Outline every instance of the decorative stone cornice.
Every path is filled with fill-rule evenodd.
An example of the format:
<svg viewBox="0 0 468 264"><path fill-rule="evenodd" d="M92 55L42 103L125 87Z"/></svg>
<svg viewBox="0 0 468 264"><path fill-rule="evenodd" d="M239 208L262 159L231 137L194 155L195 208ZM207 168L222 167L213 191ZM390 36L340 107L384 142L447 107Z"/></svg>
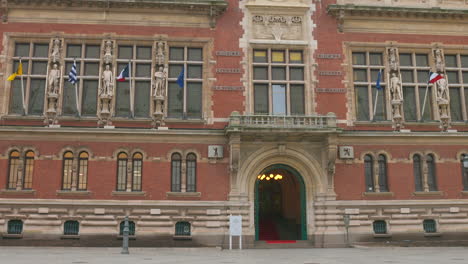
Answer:
<svg viewBox="0 0 468 264"><path fill-rule="evenodd" d="M160 14L165 12L173 14L177 11L181 11L193 15L207 15L210 19L210 25L214 27L216 18L225 12L228 5L227 0L1 0L3 17L5 21L8 17L8 13L12 10L26 10L30 9L51 10L76 11L84 11L89 10L95 12L104 11L113 12L111 11L122 12L131 12L131 10L138 10L138 13L156 13Z"/></svg>

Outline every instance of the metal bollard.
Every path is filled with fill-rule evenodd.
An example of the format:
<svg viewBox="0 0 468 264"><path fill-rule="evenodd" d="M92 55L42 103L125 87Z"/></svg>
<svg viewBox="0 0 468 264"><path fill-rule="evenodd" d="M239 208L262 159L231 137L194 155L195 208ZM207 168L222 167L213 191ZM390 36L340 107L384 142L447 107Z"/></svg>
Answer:
<svg viewBox="0 0 468 264"><path fill-rule="evenodd" d="M129 220L128 216L125 216L124 222L123 237L123 244L121 254L129 254L129 248L128 250L129 244Z"/></svg>
<svg viewBox="0 0 468 264"><path fill-rule="evenodd" d="M343 217L344 223L346 230L346 243L347 247L350 247L349 234L350 217L350 215L346 214Z"/></svg>

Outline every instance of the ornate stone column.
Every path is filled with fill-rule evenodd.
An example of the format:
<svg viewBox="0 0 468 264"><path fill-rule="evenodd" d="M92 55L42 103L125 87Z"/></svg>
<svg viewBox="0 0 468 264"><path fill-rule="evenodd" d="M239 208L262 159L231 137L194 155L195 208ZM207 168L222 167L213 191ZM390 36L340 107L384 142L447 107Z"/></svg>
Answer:
<svg viewBox="0 0 468 264"><path fill-rule="evenodd" d="M153 105L152 123L153 129L164 125L164 115L165 101L167 92L167 70L168 66L166 63L167 46L167 42L163 41L155 42L154 49L156 50L155 59L155 69L154 78L152 78L152 90L151 94Z"/></svg>
<svg viewBox="0 0 468 264"><path fill-rule="evenodd" d="M443 50L439 48L435 48L433 51L435 69L437 73L443 77L435 82L433 87L436 97L436 101L438 108L438 112L441 123L440 127L443 131L447 131L450 126L450 115L449 111L450 97L449 93L448 82L445 72L445 61L444 57Z"/></svg>
<svg viewBox="0 0 468 264"><path fill-rule="evenodd" d="M392 127L396 130L400 130L403 126L403 120L402 113L403 111L402 107L404 99L402 85L402 79L400 71L398 48L394 47L386 48L388 61L388 66L389 72L387 72L387 85L388 89L387 95L389 95L390 100L390 104L392 108L392 119L393 123Z"/></svg>
<svg viewBox="0 0 468 264"><path fill-rule="evenodd" d="M98 116L99 120L97 125L102 125L105 127L112 127L111 116L112 118L112 106L114 95L115 80L114 75L114 66L113 68L114 58L113 52L114 42L111 40L106 40L103 44L103 51L104 55L101 64L101 70L98 97L99 97Z"/></svg>
<svg viewBox="0 0 468 264"><path fill-rule="evenodd" d="M49 62L47 80L47 93L46 91L47 104L44 118L44 122L47 126L51 127L55 127L59 126L57 118L58 112L57 106L60 95L62 79L63 59L63 54L62 49L63 40L58 38L51 39L51 49L49 58Z"/></svg>

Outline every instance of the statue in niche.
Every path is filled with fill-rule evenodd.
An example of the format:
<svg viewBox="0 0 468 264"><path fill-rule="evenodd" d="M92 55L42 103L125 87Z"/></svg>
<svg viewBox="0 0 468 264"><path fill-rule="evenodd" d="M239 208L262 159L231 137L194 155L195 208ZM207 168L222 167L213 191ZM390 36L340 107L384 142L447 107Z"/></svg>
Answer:
<svg viewBox="0 0 468 264"><path fill-rule="evenodd" d="M436 71L439 72L443 72L445 67L444 60L441 49L436 49L435 52L435 63Z"/></svg>
<svg viewBox="0 0 468 264"><path fill-rule="evenodd" d="M113 74L111 70L110 71L110 66L111 65L107 64L104 71L103 72L102 79L103 81L100 93L100 95L112 96L113 94Z"/></svg>
<svg viewBox="0 0 468 264"><path fill-rule="evenodd" d="M60 79L61 73L59 69L58 70L58 65L55 63L54 63L52 68L49 73L48 80L48 90L50 94L58 94L59 88Z"/></svg>
<svg viewBox="0 0 468 264"><path fill-rule="evenodd" d="M112 62L112 41L108 40L105 43L105 49L104 60L106 64L108 64Z"/></svg>
<svg viewBox="0 0 468 264"><path fill-rule="evenodd" d="M441 75L444 77L435 82L436 86L437 92L436 90L437 101L440 111L440 116L443 117L448 117L449 94L448 85L445 76Z"/></svg>
<svg viewBox="0 0 468 264"><path fill-rule="evenodd" d="M164 46L164 42L158 42L157 45L156 60L156 64L158 65L160 65L164 64L165 60L165 53Z"/></svg>
<svg viewBox="0 0 468 264"><path fill-rule="evenodd" d="M389 51L389 62L390 70L397 71L398 69L398 64L396 48L390 48Z"/></svg>
<svg viewBox="0 0 468 264"><path fill-rule="evenodd" d="M390 91L392 95L392 100L399 101L403 100L402 89L400 78L398 77L397 76L395 72L394 71L391 75L390 82Z"/></svg>
<svg viewBox="0 0 468 264"><path fill-rule="evenodd" d="M51 55L53 62L57 62L60 58L60 40L58 39L54 39L53 42L53 46Z"/></svg>
<svg viewBox="0 0 468 264"><path fill-rule="evenodd" d="M158 71L155 72L155 84L153 88L153 92L152 95L156 97L157 96L165 96L166 82L166 80L167 76L166 71L163 66L160 66L158 70Z"/></svg>

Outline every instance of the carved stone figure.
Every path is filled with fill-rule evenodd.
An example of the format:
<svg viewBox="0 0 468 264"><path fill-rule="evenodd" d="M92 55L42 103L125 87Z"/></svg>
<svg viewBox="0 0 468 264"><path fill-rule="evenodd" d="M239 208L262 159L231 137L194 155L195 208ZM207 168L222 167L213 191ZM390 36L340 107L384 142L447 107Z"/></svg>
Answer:
<svg viewBox="0 0 468 264"><path fill-rule="evenodd" d="M391 75L390 82L390 91L392 95L392 100L399 101L403 100L402 90L400 78L396 76L396 74L394 71Z"/></svg>
<svg viewBox="0 0 468 264"><path fill-rule="evenodd" d="M165 63L165 55L164 42L158 42L157 45L156 59L156 63L157 65L161 65Z"/></svg>
<svg viewBox="0 0 468 264"><path fill-rule="evenodd" d="M158 71L155 72L155 84L153 90L153 96L165 96L166 82L167 75L165 70L164 67L160 66L158 70Z"/></svg>
<svg viewBox="0 0 468 264"><path fill-rule="evenodd" d="M436 49L435 52L434 56L435 58L435 63L436 71L439 72L443 72L445 67L444 59L442 53L441 49Z"/></svg>
<svg viewBox="0 0 468 264"><path fill-rule="evenodd" d="M442 75L444 78L439 79L435 84L436 84L436 91L437 101L439 108L441 118L448 117L449 115L448 110L449 100L450 102L449 95L448 85L444 76Z"/></svg>
<svg viewBox="0 0 468 264"><path fill-rule="evenodd" d="M53 42L53 46L51 56L53 62L56 62L60 60L60 40L58 39L54 39Z"/></svg>
<svg viewBox="0 0 468 264"><path fill-rule="evenodd" d="M110 71L110 66L111 65L107 64L105 69L103 72L102 76L102 80L103 80L101 88L100 95L112 96L113 94L113 74L111 70Z"/></svg>
<svg viewBox="0 0 468 264"><path fill-rule="evenodd" d="M110 64L112 61L112 41L108 40L105 43L104 60L106 64Z"/></svg>
<svg viewBox="0 0 468 264"><path fill-rule="evenodd" d="M389 62L390 70L395 71L399 70L398 69L398 65L399 65L397 57L397 53L396 48L390 48L389 51L389 59L388 57Z"/></svg>
<svg viewBox="0 0 468 264"><path fill-rule="evenodd" d="M48 80L48 89L49 93L54 94L58 94L59 88L60 78L61 74L57 64L55 63L54 63L52 68L49 73Z"/></svg>

